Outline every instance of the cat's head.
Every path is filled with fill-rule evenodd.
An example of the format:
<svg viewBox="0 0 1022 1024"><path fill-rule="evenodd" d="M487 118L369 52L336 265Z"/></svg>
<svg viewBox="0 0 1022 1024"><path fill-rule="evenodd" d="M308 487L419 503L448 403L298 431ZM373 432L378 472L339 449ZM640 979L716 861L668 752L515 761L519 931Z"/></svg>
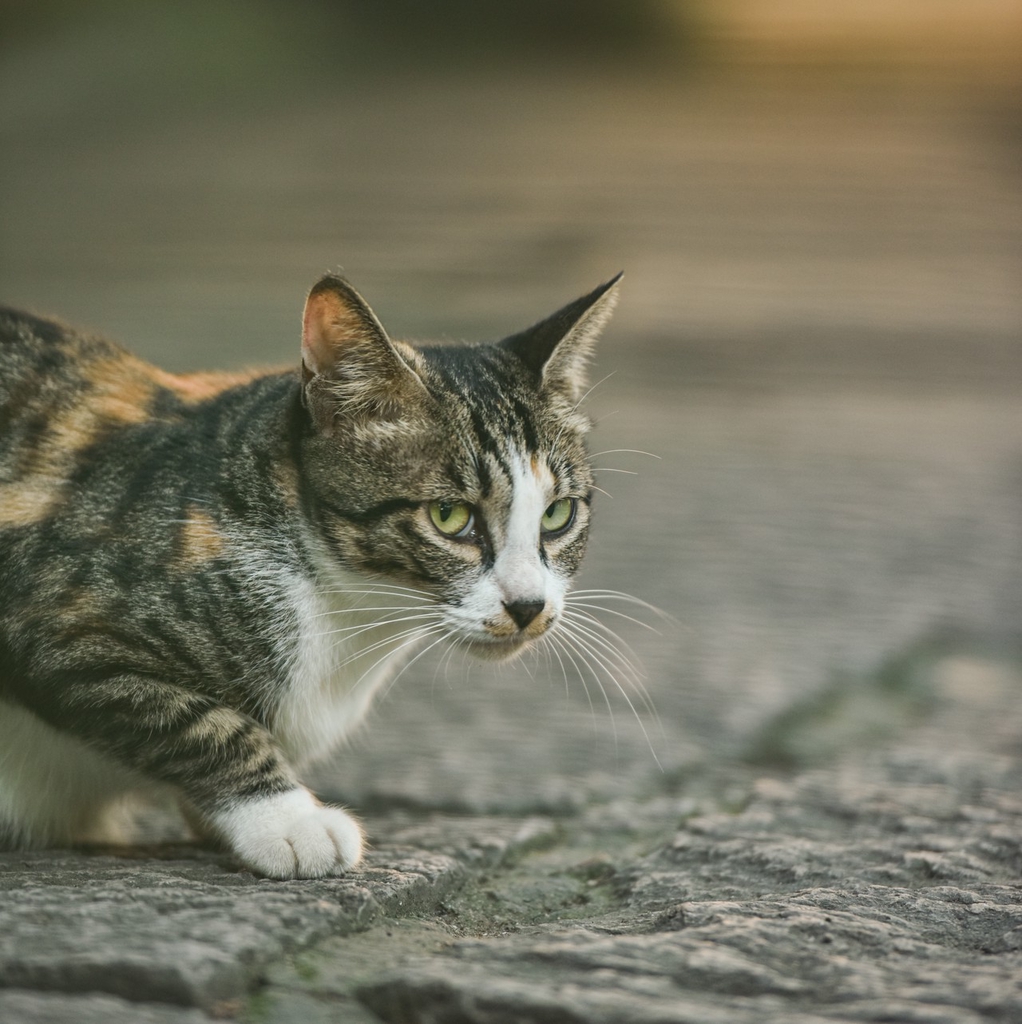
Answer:
<svg viewBox="0 0 1022 1024"><path fill-rule="evenodd" d="M582 558L588 535L593 478L584 439L591 422L579 408L587 390L586 367L593 345L614 304L619 276L530 328L492 345L415 346L391 340L365 301L342 279L329 275L318 282L309 295L304 313L302 383L306 425L301 450L305 507L336 564L372 579L415 588L429 595L450 638L486 657L509 657L555 625L563 612L565 594Z"/></svg>

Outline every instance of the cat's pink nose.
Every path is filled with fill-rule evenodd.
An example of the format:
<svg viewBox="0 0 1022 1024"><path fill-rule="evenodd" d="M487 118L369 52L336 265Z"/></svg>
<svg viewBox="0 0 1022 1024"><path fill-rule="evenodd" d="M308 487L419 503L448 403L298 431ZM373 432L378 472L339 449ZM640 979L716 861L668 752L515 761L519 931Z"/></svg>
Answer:
<svg viewBox="0 0 1022 1024"><path fill-rule="evenodd" d="M508 613L520 629L525 629L543 610L546 602L542 600L528 601L522 601L504 602L504 606Z"/></svg>

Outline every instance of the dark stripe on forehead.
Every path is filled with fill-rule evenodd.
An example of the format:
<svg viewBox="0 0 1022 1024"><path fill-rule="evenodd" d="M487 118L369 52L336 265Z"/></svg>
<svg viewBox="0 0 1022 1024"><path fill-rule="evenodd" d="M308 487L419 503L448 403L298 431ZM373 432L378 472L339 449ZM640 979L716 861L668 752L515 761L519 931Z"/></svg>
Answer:
<svg viewBox="0 0 1022 1024"><path fill-rule="evenodd" d="M538 437L533 420L532 411L524 401L517 397L513 397L512 401L517 421L521 427L525 448L528 453L535 453L539 451L540 446Z"/></svg>
<svg viewBox="0 0 1022 1024"><path fill-rule="evenodd" d="M489 448L488 441L506 434L523 409L529 409L515 394L521 387L521 374L515 372L514 364L503 350L492 346L470 347L425 346L419 350L426 359L437 382L446 393L436 396L445 404L454 401L469 408L480 443Z"/></svg>
<svg viewBox="0 0 1022 1024"><path fill-rule="evenodd" d="M476 438L478 450L496 456L500 454L501 446L491 430L490 423L480 408L474 403L468 403L468 409L474 434Z"/></svg>
<svg viewBox="0 0 1022 1024"><path fill-rule="evenodd" d="M495 482L484 455L495 459L507 477L512 478L512 464L521 458L527 458L545 449L536 417L538 397L523 378L519 362L504 350L494 346L468 347L427 346L420 350L427 359L436 382L446 394L437 395L443 404L455 403L465 409L474 439L475 465L483 497L491 495Z"/></svg>
<svg viewBox="0 0 1022 1024"><path fill-rule="evenodd" d="M474 431L478 439L480 449L494 456L505 466L510 453L526 455L536 452L540 449L540 441L531 410L524 399L512 393L491 392L466 397L465 403L468 407Z"/></svg>

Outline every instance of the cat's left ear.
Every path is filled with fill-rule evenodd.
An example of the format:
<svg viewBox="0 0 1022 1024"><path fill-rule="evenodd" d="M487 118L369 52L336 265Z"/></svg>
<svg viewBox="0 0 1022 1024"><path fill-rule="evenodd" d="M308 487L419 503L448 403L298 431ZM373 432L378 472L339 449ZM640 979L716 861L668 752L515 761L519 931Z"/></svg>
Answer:
<svg viewBox="0 0 1022 1024"><path fill-rule="evenodd" d="M303 317L302 352L302 379L305 403L318 427L328 430L338 415L352 415L367 418L395 419L400 417L403 407L424 393L423 381L396 348L370 307L352 286L336 275L326 275L312 288L306 301Z"/></svg>
<svg viewBox="0 0 1022 1024"><path fill-rule="evenodd" d="M575 403L587 388L586 368L598 336L612 313L618 294L618 284L623 276L622 271L610 280L531 327L504 340L502 346L515 353L536 376L542 388L563 392Z"/></svg>

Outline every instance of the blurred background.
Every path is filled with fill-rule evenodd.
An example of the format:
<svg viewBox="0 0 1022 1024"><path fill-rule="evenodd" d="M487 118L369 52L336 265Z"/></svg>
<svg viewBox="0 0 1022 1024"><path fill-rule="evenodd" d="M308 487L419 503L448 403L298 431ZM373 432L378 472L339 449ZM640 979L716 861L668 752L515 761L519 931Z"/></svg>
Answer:
<svg viewBox="0 0 1022 1024"><path fill-rule="evenodd" d="M659 632L607 615L641 660L660 722L643 710L625 671L612 672L640 709L634 716L611 678L582 680L543 659L497 671L428 657L405 673L352 753L324 769L320 785L354 801L477 809L570 809L590 798L673 786L720 759L772 766L824 763L842 748L895 743L900 730L946 706L969 707L990 746L1018 753L1022 592L1022 9L1015 0L519 0L512 2L269 0L0 0L0 297L108 334L171 370L296 361L303 293L327 269L348 275L396 337L493 339L515 331L624 268L623 297L596 367L594 450L643 449L602 455L596 530L582 586L630 591L671 617L620 604Z"/></svg>

